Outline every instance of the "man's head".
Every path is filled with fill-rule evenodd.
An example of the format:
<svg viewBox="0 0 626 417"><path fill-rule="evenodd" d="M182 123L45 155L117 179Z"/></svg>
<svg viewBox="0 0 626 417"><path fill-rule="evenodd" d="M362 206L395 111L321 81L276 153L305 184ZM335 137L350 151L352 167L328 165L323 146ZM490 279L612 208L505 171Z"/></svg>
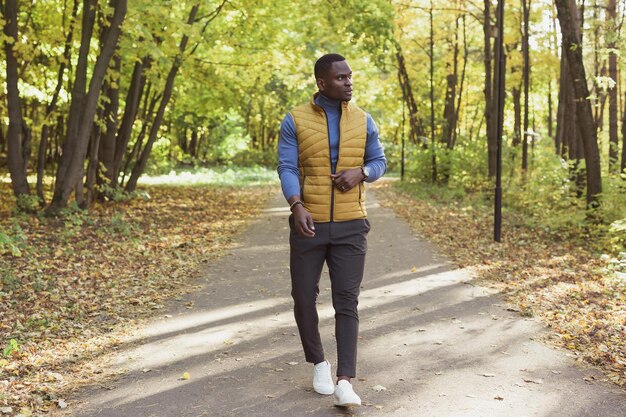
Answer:
<svg viewBox="0 0 626 417"><path fill-rule="evenodd" d="M327 54L318 59L315 64L314 71L317 85L320 92L325 96L334 100L349 101L352 97L352 71L349 66L344 57L338 54Z"/></svg>

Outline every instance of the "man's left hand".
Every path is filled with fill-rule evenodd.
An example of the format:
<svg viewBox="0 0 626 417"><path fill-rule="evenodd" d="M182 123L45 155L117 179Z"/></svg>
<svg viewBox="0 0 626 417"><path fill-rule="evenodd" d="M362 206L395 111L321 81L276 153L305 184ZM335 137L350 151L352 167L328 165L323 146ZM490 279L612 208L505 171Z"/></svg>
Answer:
<svg viewBox="0 0 626 417"><path fill-rule="evenodd" d="M345 192L349 191L365 179L361 168L355 168L351 169L345 170L335 174L331 174L331 177L334 184L340 191Z"/></svg>

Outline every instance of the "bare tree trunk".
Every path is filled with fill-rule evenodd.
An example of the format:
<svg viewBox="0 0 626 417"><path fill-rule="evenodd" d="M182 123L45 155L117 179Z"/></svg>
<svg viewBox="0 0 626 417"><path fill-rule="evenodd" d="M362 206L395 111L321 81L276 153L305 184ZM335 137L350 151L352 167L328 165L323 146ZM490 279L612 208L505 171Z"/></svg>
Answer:
<svg viewBox="0 0 626 417"><path fill-rule="evenodd" d="M618 125L618 87L619 83L617 54L616 50L617 46L616 39L617 37L616 0L608 0L607 10L608 24L607 36L609 40L607 47L609 51L609 58L608 56L609 66L608 73L609 77L615 81L616 85L608 92L609 98L609 153L608 157L609 167L609 172L614 173L618 172L619 150Z"/></svg>
<svg viewBox="0 0 626 417"><path fill-rule="evenodd" d="M117 188L123 158L131 136L133 124L135 122L144 88L146 83L142 74L145 67L150 67L150 62L149 58L145 58L140 62L135 63L128 92L126 98L124 112L120 126L115 142L115 149L113 162L111 168L107 170L107 177L109 178L112 188Z"/></svg>
<svg viewBox="0 0 626 417"><path fill-rule="evenodd" d="M452 72L446 76L446 91L443 116L444 123L442 137L442 141L448 150L453 148L453 134L456 130L456 92L458 81L458 68L459 46L459 20L458 16L455 20L455 30L453 35L453 39L451 42L453 46L453 55Z"/></svg>
<svg viewBox="0 0 626 417"><path fill-rule="evenodd" d="M587 203L591 206L599 205L599 199L602 189L600 162L596 128L593 117L591 105L588 99L589 95L585 70L583 62L581 38L575 16L576 8L572 8L568 0L555 0L562 34L562 40L569 66L571 81L574 87L576 103L576 112L578 119L578 126L580 130L583 144L586 164L587 192Z"/></svg>
<svg viewBox="0 0 626 417"><path fill-rule="evenodd" d="M397 45L396 57L398 64L398 75L399 81L408 110L409 116L410 131L409 138L414 143L418 143L418 137L423 135L423 124L418 116L418 111L416 101L414 97L405 63L404 56L399 45Z"/></svg>
<svg viewBox="0 0 626 417"><path fill-rule="evenodd" d="M528 148L529 114L529 96L530 74L529 34L529 26L530 0L522 0L523 20L522 52L523 56L523 77L524 99L524 108L523 133L522 146L522 170L525 174L528 168Z"/></svg>
<svg viewBox="0 0 626 417"><path fill-rule="evenodd" d="M430 52L429 56L430 60L430 97L431 119L431 180L433 183L437 182L438 177L437 170L437 163L436 150L437 148L435 136L435 122L434 99L434 42L433 7L433 1L431 0L430 3L429 15L430 25Z"/></svg>
<svg viewBox="0 0 626 417"><path fill-rule="evenodd" d="M513 133L512 146L516 147L521 144L521 117L522 119L521 112L522 114L521 105L521 92L520 87L516 86L511 89L511 91L514 110L514 122Z"/></svg>
<svg viewBox="0 0 626 417"><path fill-rule="evenodd" d="M6 75L7 97L9 124L7 135L7 142L8 146L7 151L8 165L10 173L14 195L18 198L18 204L20 204L19 197L30 195L30 190L25 169L26 161L23 160L24 137L23 136L23 121L21 109L21 101L18 86L18 64L13 47L18 41L17 6L17 0L5 0L4 5L3 15L5 22L4 29L4 33L7 38L13 40L10 43L6 41L4 43L6 62Z"/></svg>
<svg viewBox="0 0 626 417"><path fill-rule="evenodd" d="M492 69L491 32L491 0L484 0L483 30L484 36L484 54L485 76L484 82L485 110L484 114L486 123L487 140L488 150L488 173L489 177L494 177L496 172L496 153L497 149L496 136L496 125L494 117L494 98L492 93L493 79Z"/></svg>
<svg viewBox="0 0 626 417"><path fill-rule="evenodd" d="M453 148L456 143L459 129L458 127L460 116L459 118L464 88L466 69L468 60L469 50L467 42L466 23L466 14L462 15L463 29L463 66L461 71L461 75L460 84L457 103L455 107L455 123L457 127L454 131L452 145Z"/></svg>
<svg viewBox="0 0 626 417"><path fill-rule="evenodd" d="M85 158L102 83L112 57L116 49L121 30L121 24L124 19L127 9L127 0L111 0L114 11L110 21L102 48L95 64L87 95L85 96L87 58L96 14L90 8L95 5L94 0L84 0L84 23L83 27L84 35L81 41L79 66L83 60L81 71L76 73L82 78L81 82L72 94L72 107L74 111L70 113L69 130L58 172L54 196L49 208L53 213L66 206L73 189L83 180ZM75 195L78 202L82 199L82 195Z"/></svg>
<svg viewBox="0 0 626 417"><path fill-rule="evenodd" d="M620 172L626 174L626 111L624 111L622 115L623 116L621 134L622 132L622 152L621 159ZM626 94L625 92L624 102L626 103Z"/></svg>

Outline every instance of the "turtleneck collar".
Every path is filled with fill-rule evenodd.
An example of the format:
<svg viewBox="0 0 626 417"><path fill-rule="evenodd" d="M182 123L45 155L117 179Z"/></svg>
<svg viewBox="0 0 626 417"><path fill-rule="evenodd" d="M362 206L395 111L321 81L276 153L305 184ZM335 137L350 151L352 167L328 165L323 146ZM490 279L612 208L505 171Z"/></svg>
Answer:
<svg viewBox="0 0 626 417"><path fill-rule="evenodd" d="M316 93L314 101L318 105L325 109L330 109L337 110L341 108L342 102L339 100L333 100L327 97L320 92L319 92L317 93Z"/></svg>

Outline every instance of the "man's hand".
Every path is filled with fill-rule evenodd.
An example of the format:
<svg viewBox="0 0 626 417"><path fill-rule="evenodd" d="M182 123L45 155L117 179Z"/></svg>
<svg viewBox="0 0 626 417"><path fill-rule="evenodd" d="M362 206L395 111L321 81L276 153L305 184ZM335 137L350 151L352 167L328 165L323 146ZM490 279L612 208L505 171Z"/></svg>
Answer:
<svg viewBox="0 0 626 417"><path fill-rule="evenodd" d="M361 168L355 168L342 171L338 173L330 175L334 184L340 191L345 192L349 191L365 179Z"/></svg>
<svg viewBox="0 0 626 417"><path fill-rule="evenodd" d="M304 237L315 237L315 229L311 214L302 204L298 204L293 207L294 223L297 234Z"/></svg>

